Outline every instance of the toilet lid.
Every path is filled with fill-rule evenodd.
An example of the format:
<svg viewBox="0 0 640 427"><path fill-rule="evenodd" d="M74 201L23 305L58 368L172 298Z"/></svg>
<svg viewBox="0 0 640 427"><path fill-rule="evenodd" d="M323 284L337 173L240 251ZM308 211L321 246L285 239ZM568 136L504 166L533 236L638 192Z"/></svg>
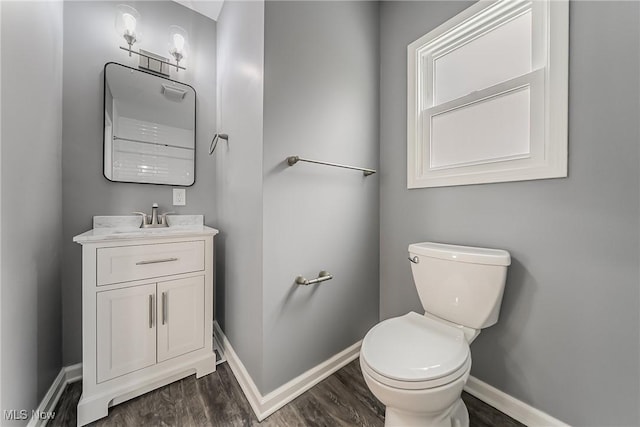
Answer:
<svg viewBox="0 0 640 427"><path fill-rule="evenodd" d="M439 322L416 313L411 312L403 316L383 321L372 328L364 338L361 350L361 356L370 367L379 374L385 377L402 381L428 381L446 376L457 370L465 363L469 356L469 347L462 330Z"/></svg>

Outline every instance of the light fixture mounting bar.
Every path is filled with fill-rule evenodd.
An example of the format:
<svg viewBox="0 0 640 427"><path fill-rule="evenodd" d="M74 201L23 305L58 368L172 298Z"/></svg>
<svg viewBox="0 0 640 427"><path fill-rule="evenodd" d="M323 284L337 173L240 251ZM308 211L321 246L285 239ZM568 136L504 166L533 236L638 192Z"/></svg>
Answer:
<svg viewBox="0 0 640 427"><path fill-rule="evenodd" d="M150 56L143 53L132 50L129 48L120 46L120 49L127 51L127 52L135 54L167 65L174 68L179 69L186 70L186 68L176 64L156 58Z"/></svg>

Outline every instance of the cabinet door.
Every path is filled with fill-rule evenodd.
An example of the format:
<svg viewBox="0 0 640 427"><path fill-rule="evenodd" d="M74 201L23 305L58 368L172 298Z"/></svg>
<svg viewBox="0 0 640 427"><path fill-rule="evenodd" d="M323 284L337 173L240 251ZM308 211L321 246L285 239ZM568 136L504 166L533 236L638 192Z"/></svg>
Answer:
<svg viewBox="0 0 640 427"><path fill-rule="evenodd" d="M156 363L156 331L155 327L156 295L156 283L97 293L97 317L96 321L97 345L97 382L102 382L134 371Z"/></svg>
<svg viewBox="0 0 640 427"><path fill-rule="evenodd" d="M204 347L204 275L190 278L161 282L157 284L158 306L158 363L163 361Z"/></svg>

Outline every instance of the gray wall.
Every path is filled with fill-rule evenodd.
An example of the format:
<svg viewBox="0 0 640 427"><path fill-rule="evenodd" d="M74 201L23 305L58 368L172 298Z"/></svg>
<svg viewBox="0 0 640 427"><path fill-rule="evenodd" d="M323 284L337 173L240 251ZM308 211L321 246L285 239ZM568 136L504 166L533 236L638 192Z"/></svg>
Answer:
<svg viewBox="0 0 640 427"><path fill-rule="evenodd" d="M639 228L639 77L639 2L571 2L570 11L569 178L560 179L413 190L406 190L406 45L466 8L470 3L452 2L384 2L381 11L381 269L381 319L421 309L406 259L408 243L428 240L509 249L513 258L508 277L499 324L485 330L472 345L473 362L472 375L572 425L638 425L639 377Z"/></svg>
<svg viewBox="0 0 640 427"><path fill-rule="evenodd" d="M283 160L291 155L374 168L378 167L379 152L378 145L378 5L374 2L286 2L268 1L265 8L264 217L263 262L264 328L264 374L260 387L262 393L269 392L355 343L378 321L379 218L378 174L366 177L359 172L303 163L290 167ZM322 269L334 274L334 280L307 287L295 285L294 280L298 274L312 279Z"/></svg>
<svg viewBox="0 0 640 427"><path fill-rule="evenodd" d="M220 233L216 238L217 259L216 264L216 318L232 345L253 379L258 381L262 374L262 232L263 228L262 211L263 97L264 37L264 3L251 1L225 2L218 20L218 100L219 128L221 132L229 134L229 142L221 142L214 154L216 161L216 206Z"/></svg>
<svg viewBox="0 0 640 427"><path fill-rule="evenodd" d="M2 364L0 369L2 398L0 410L29 410L35 409L61 368L61 327L60 249L62 238L60 226L62 219L61 189L62 93L62 4L54 2L1 2L1 60L2 66L1 127L1 177L2 210L0 216L2 233L1 308ZM10 422L2 418L1 425L23 425L27 422Z"/></svg>
<svg viewBox="0 0 640 427"><path fill-rule="evenodd" d="M63 207L63 360L65 365L81 361L81 247L72 242L72 237L91 228L93 215L128 214L132 211L150 211L152 202L159 203L161 210L205 215L205 223L216 226L213 182L215 174L213 159L207 155L209 142L215 131L216 65L216 22L173 2L143 1L131 4L141 12L143 37L138 47L167 56L168 27L172 24L180 25L189 32L190 54L184 64L188 70L171 76L194 86L197 92L196 185L187 188L187 205L183 207L172 207L172 187L143 184L114 183L105 179L102 174L103 68L105 63L112 61L136 67L138 58L118 49L123 43L114 30L115 10L116 2L90 1L64 2L64 57L63 130L62 159Z"/></svg>
<svg viewBox="0 0 640 427"><path fill-rule="evenodd" d="M218 56L219 130L230 135L229 144L223 142L216 152L216 194L220 234L217 239L217 320L263 395L358 341L378 319L378 176L365 178L357 172L302 165L290 169L284 164L285 157L293 154L374 167L378 165L378 5L371 2L225 2L218 23ZM293 283L299 273L311 278L324 268L335 275L334 281L304 289Z"/></svg>

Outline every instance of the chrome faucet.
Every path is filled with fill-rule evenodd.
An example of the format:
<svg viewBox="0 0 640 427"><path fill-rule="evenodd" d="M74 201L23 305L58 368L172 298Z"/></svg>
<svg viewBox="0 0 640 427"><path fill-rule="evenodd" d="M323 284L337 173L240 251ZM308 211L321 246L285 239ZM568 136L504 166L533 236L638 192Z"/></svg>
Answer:
<svg viewBox="0 0 640 427"><path fill-rule="evenodd" d="M143 212L132 212L142 216L142 223L140 228L151 228L168 227L167 219L166 216L174 212L168 212L158 215L157 211L158 209L158 204L153 202L152 208L152 212L150 216Z"/></svg>

